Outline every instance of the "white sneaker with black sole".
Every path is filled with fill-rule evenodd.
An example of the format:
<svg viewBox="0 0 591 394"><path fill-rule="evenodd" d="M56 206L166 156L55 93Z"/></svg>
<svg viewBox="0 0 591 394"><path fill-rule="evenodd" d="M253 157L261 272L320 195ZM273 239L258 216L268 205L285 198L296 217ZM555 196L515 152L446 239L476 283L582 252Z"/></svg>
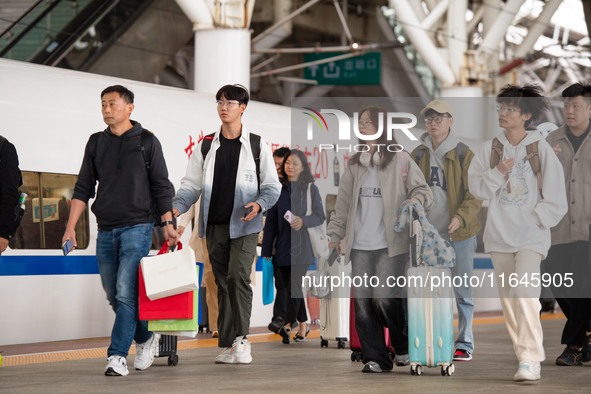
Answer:
<svg viewBox="0 0 591 394"><path fill-rule="evenodd" d="M129 374L127 366L126 358L121 356L114 355L107 358L107 362L108 361L107 365L105 369L105 376L125 376Z"/></svg>
<svg viewBox="0 0 591 394"><path fill-rule="evenodd" d="M134 368L137 370L144 370L150 367L153 362L159 346L160 335L155 332L149 340L142 344L136 344L136 354L134 362Z"/></svg>

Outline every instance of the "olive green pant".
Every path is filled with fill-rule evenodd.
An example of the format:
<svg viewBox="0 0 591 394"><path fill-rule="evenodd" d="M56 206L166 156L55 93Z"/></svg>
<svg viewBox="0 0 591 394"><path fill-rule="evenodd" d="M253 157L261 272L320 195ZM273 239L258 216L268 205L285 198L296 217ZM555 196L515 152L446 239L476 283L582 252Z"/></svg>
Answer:
<svg viewBox="0 0 591 394"><path fill-rule="evenodd" d="M229 225L208 225L206 232L207 246L218 290L219 313L218 317L219 347L231 347L234 340L237 336L243 336L248 335L251 315L253 294L250 284L250 277L257 246L258 237L257 233L230 240Z"/></svg>

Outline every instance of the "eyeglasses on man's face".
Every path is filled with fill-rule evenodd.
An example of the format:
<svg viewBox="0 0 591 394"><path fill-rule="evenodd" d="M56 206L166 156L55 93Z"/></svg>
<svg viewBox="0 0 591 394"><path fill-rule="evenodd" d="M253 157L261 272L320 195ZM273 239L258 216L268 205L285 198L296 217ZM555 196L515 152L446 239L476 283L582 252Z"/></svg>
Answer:
<svg viewBox="0 0 591 394"><path fill-rule="evenodd" d="M235 100L216 100L216 103L218 107L223 107L225 106L230 107L234 107L239 105L240 103L239 101Z"/></svg>
<svg viewBox="0 0 591 394"><path fill-rule="evenodd" d="M425 117L425 124L430 124L434 122L438 124L442 122L444 118L448 118L451 116L445 115L437 115L435 116Z"/></svg>
<svg viewBox="0 0 591 394"><path fill-rule="evenodd" d="M506 113L510 113L521 112L521 108L510 105L497 104L496 107L497 112L502 113L502 112Z"/></svg>

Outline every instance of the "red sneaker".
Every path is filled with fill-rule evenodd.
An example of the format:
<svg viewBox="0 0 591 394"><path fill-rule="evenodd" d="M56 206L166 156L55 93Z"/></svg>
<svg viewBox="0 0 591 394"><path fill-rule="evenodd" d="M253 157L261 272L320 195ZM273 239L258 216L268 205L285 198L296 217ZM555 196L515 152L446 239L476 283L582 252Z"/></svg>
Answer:
<svg viewBox="0 0 591 394"><path fill-rule="evenodd" d="M470 352L466 350L462 349L457 349L454 354L453 359L453 361L468 361L472 360L472 356Z"/></svg>

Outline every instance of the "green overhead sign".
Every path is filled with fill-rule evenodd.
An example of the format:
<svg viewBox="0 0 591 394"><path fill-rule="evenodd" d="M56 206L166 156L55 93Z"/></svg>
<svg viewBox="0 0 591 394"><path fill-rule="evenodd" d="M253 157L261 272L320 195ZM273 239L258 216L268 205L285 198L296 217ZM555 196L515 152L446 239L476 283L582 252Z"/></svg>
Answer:
<svg viewBox="0 0 591 394"><path fill-rule="evenodd" d="M320 85L379 85L381 82L381 52L371 52L354 57L342 60L309 66L304 71L304 78L318 81ZM322 53L320 54L304 54L304 62L310 62L340 55L342 53Z"/></svg>

